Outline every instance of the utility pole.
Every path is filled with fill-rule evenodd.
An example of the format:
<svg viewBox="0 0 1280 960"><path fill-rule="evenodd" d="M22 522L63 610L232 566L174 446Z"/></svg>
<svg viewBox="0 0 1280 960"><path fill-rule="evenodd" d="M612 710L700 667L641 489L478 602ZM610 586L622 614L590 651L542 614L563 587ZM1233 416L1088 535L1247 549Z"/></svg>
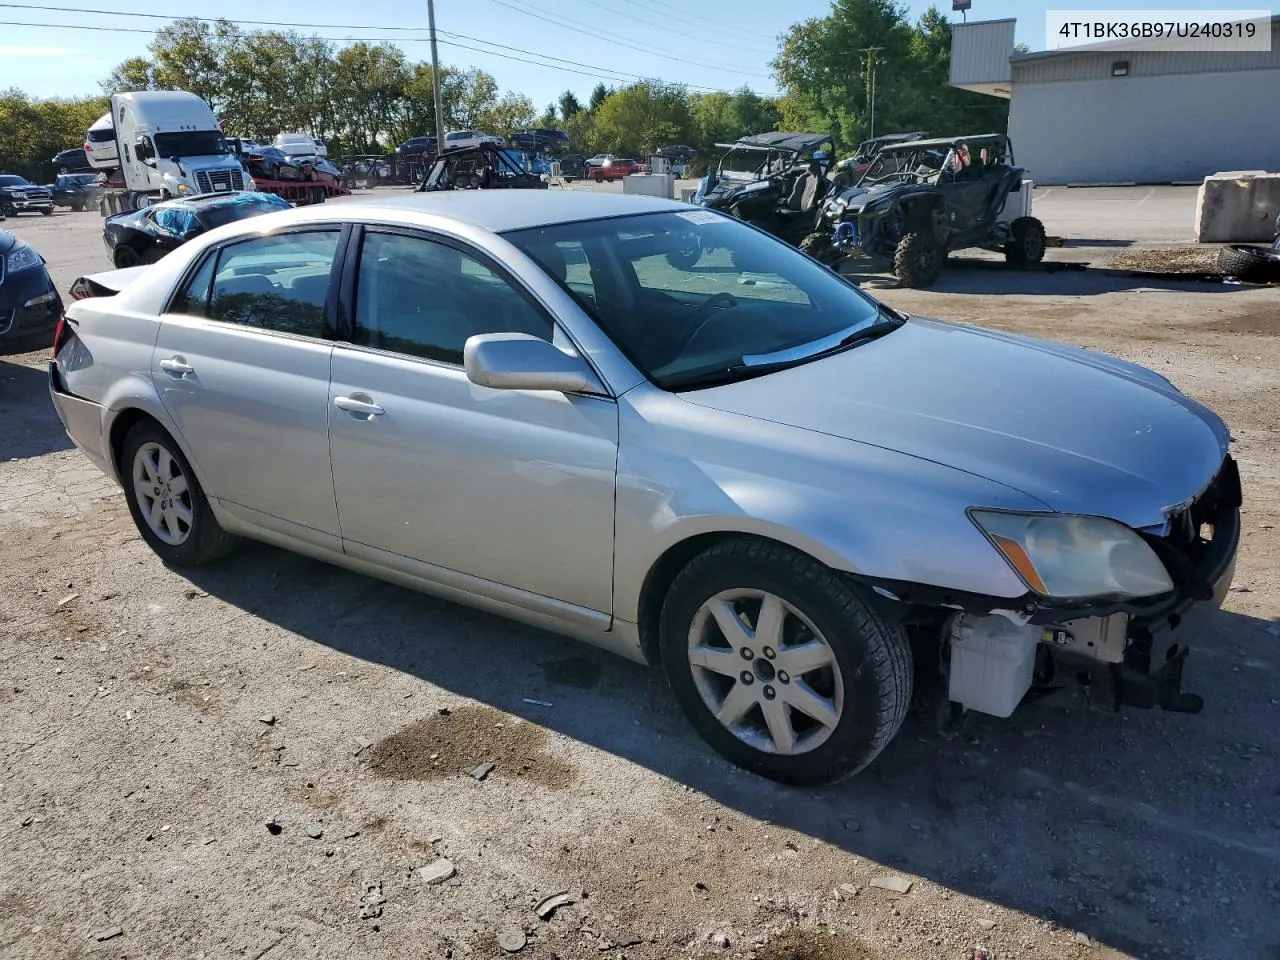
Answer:
<svg viewBox="0 0 1280 960"><path fill-rule="evenodd" d="M435 123L437 146L437 154L443 151L445 147L441 81L437 48L435 20L434 13L434 0L427 0L429 20L429 28L432 65Z"/></svg>
<svg viewBox="0 0 1280 960"><path fill-rule="evenodd" d="M860 52L867 54L867 66L870 72L870 131L867 139L874 139L875 127L876 68L878 60L877 53L885 48L881 47L860 48Z"/></svg>

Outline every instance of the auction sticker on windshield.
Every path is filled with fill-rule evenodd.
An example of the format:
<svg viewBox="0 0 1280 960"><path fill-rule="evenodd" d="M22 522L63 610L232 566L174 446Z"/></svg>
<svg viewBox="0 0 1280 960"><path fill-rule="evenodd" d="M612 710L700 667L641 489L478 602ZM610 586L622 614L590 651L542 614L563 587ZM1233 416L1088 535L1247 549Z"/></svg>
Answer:
<svg viewBox="0 0 1280 960"><path fill-rule="evenodd" d="M689 212L680 212L676 215L694 224L704 224L722 222L727 222L727 218L717 213L709 211L693 211Z"/></svg>

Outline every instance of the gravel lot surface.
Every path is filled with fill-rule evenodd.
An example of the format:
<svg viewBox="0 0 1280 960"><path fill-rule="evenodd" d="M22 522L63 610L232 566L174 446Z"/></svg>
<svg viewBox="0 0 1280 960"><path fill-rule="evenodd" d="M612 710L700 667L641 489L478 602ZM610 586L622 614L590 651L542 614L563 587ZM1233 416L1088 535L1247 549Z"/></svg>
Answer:
<svg viewBox="0 0 1280 960"><path fill-rule="evenodd" d="M878 277L866 285L898 308L1082 344L1154 367L1231 423L1246 496L1241 557L1229 602L1193 640L1186 687L1207 697L1203 714L1091 713L1074 693L1028 703L1008 722L973 715L952 740L917 715L866 773L836 788L782 789L715 758L684 724L658 673L524 627L258 545L191 576L165 569L138 537L118 489L70 446L47 399L43 348L0 357L0 958L14 958L629 958L717 957L765 960L968 960L980 944L995 958L1179 958L1213 960L1280 957L1280 548L1280 289L1146 279L1102 268L1115 249L1076 246L1051 249L1050 259L1087 268L1013 273L983 257L962 259L930 292L900 290ZM106 268L97 215L63 213L5 223L44 252L63 293L78 273ZM538 905L564 892L555 912Z"/></svg>

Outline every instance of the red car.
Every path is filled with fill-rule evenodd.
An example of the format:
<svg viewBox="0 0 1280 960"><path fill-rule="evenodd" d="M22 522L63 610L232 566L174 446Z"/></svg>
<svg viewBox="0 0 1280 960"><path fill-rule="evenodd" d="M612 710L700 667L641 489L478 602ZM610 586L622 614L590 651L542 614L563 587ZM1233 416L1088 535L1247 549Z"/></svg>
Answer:
<svg viewBox="0 0 1280 960"><path fill-rule="evenodd" d="M633 159L613 158L594 168L591 177L598 183L617 180L629 175L645 172L645 167Z"/></svg>

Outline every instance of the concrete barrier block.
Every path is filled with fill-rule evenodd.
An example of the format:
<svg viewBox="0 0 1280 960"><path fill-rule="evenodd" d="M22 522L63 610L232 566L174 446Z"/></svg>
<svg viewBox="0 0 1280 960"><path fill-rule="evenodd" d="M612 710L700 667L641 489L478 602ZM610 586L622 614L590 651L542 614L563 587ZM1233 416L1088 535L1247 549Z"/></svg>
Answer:
<svg viewBox="0 0 1280 960"><path fill-rule="evenodd" d="M1273 238L1277 213L1280 213L1280 174L1257 174L1250 172L1217 173L1206 178L1198 191L1195 214L1195 233L1197 242L1206 243L1253 242L1269 242Z"/></svg>

